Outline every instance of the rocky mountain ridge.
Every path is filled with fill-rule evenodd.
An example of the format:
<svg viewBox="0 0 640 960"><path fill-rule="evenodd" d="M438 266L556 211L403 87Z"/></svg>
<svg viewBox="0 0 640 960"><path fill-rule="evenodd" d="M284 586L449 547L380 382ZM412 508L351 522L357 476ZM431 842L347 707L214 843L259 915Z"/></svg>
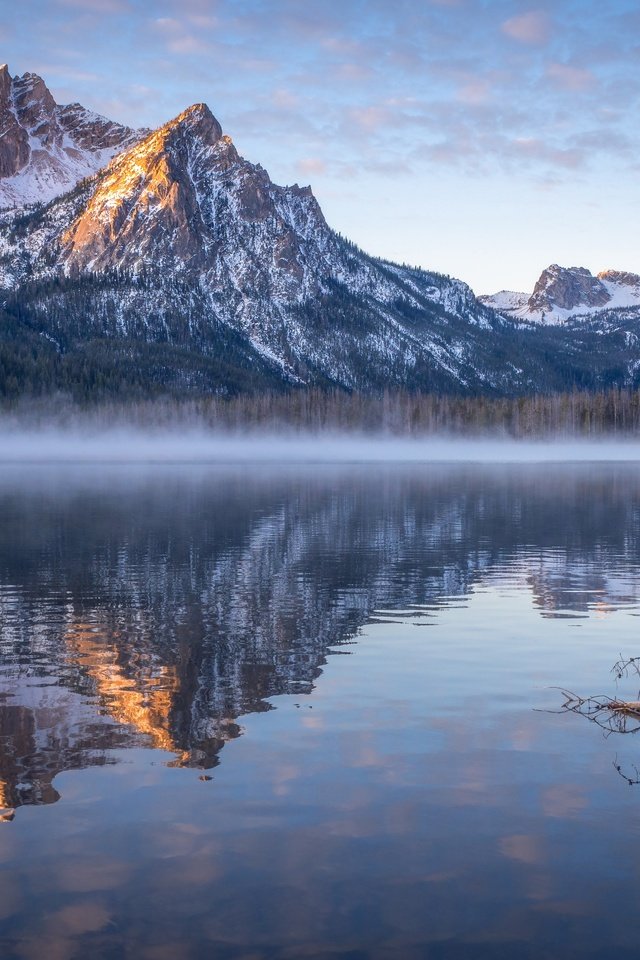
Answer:
<svg viewBox="0 0 640 960"><path fill-rule="evenodd" d="M491 311L479 305L468 285L448 277L374 260L329 229L310 187L273 185L264 169L243 159L206 105L196 104L113 159L105 169L45 206L0 214L0 286L23 304L27 292L38 315L39 330L61 349L68 335L69 295L76 300L79 284L87 291L84 322L79 322L74 337L107 336L183 345L187 338L198 352L219 354L220 337L235 337L234 360L259 368L268 367L274 377L289 383L332 383L354 389L417 381L498 389L504 373L494 368L486 347L478 341L478 331L505 325ZM56 314L67 315L66 329L61 331ZM56 289L45 290L55 280Z"/></svg>
<svg viewBox="0 0 640 960"><path fill-rule="evenodd" d="M145 131L137 131L109 120L75 103L62 106L57 104L42 78L33 73L11 77L8 66L0 64L0 208L10 208L34 202L46 202L75 187L79 180L94 173L119 153L137 141Z"/></svg>
<svg viewBox="0 0 640 960"><path fill-rule="evenodd" d="M609 296L597 327L544 332L526 316L478 300L466 283L442 275L372 258L330 228L309 186L276 186L262 167L242 158L206 104L194 104L154 132L132 131L103 121L85 125L84 145L97 165L111 151L111 161L50 201L0 212L0 391L7 395L63 389L93 397L100 394L221 393L318 385L367 392L399 387L435 392L505 395L545 390L634 384L640 362L636 356L640 319L633 311L621 318ZM68 108L57 108L41 79L27 74L30 96L15 114L3 149L4 191L34 165L36 150L20 153L24 130L48 148L68 150L58 136ZM618 273L597 280L574 270L568 281L551 268L536 296L579 299L586 285L595 303L599 288L631 289L632 280ZM4 84L14 105L23 78L9 82L6 70Z"/></svg>
<svg viewBox="0 0 640 960"><path fill-rule="evenodd" d="M595 276L587 269L582 267L562 267L557 264L550 264L541 274L531 294L509 291L501 291L497 294L479 297L480 301L503 314L537 322L554 323L564 322L571 317L593 315L605 310L640 307L640 276L629 272L610 269L602 271Z"/></svg>

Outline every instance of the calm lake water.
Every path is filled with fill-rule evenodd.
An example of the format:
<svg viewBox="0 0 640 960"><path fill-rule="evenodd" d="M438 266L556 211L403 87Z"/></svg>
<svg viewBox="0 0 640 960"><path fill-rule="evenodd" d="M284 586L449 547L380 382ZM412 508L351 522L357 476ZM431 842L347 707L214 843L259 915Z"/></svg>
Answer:
<svg viewBox="0 0 640 960"><path fill-rule="evenodd" d="M260 468L2 467L0 471L0 807L15 817L0 824L0 957L63 960L71 958L294 960L301 958L493 960L637 957L640 943L640 786L628 786L640 761L640 736L605 736L598 727L573 713L557 713L563 686L585 694L639 694L630 682L618 688L609 670L620 655L640 655L640 465Z"/></svg>

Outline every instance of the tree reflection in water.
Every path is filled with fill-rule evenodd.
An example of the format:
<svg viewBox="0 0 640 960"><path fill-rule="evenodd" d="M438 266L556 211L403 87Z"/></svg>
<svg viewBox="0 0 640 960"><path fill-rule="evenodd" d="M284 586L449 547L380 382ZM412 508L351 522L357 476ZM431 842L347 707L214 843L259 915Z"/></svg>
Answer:
<svg viewBox="0 0 640 960"><path fill-rule="evenodd" d="M526 584L542 617L579 616L595 608L603 614L637 600L633 568L638 556L640 484L632 469L576 471L547 466L537 469L446 468L338 469L264 472L259 478L231 469L165 469L150 473L123 470L101 480L90 468L72 477L62 467L46 476L4 473L0 490L0 789L0 808L55 802L59 797L52 780L63 770L113 763L115 749L147 745L174 755L173 764L207 770L217 765L223 745L241 734L240 716L271 709L270 697L311 692L328 656L347 645L377 609L415 607L429 613L466 598L475 585L506 570Z"/></svg>

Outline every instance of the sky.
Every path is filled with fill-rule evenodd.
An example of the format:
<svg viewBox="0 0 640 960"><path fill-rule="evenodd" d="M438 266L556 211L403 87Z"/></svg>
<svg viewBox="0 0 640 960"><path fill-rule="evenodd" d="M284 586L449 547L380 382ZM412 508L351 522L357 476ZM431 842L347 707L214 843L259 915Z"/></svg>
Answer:
<svg viewBox="0 0 640 960"><path fill-rule="evenodd" d="M195 102L206 102L244 157L267 168L274 182L310 184L330 225L372 254L460 277L479 294L505 289L529 291L547 264L640 271L639 215L640 209L640 2L636 0L556 0L542 3L513 0L26 0L2 2L0 61L7 61L12 74L40 73L59 103L77 102L133 126L158 126Z"/></svg>

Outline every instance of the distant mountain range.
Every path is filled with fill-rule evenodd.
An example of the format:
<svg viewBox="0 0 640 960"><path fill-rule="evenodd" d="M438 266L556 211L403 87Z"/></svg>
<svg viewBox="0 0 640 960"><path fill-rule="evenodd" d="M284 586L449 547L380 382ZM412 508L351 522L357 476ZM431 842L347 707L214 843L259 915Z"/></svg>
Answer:
<svg viewBox="0 0 640 960"><path fill-rule="evenodd" d="M537 322L560 323L577 316L592 316L604 310L640 307L640 275L611 269L600 272L595 277L586 268L574 267L564 268L554 263L543 271L535 286L532 294L501 290L498 294L478 297L480 301L503 314Z"/></svg>
<svg viewBox="0 0 640 960"><path fill-rule="evenodd" d="M206 105L195 104L156 131L131 130L74 105L58 106L41 78L33 74L12 78L5 66L0 71L0 228L0 396L67 391L77 396L227 393L315 384L368 392L397 387L443 392L506 395L580 387L635 386L639 378L640 280L613 273L596 278L583 271L548 268L530 299L476 298L467 284L442 275L372 258L330 228L309 186L277 187L263 168L242 158ZM567 322L553 325L528 322L559 317L564 309ZM587 304L591 316L574 321L573 312Z"/></svg>

